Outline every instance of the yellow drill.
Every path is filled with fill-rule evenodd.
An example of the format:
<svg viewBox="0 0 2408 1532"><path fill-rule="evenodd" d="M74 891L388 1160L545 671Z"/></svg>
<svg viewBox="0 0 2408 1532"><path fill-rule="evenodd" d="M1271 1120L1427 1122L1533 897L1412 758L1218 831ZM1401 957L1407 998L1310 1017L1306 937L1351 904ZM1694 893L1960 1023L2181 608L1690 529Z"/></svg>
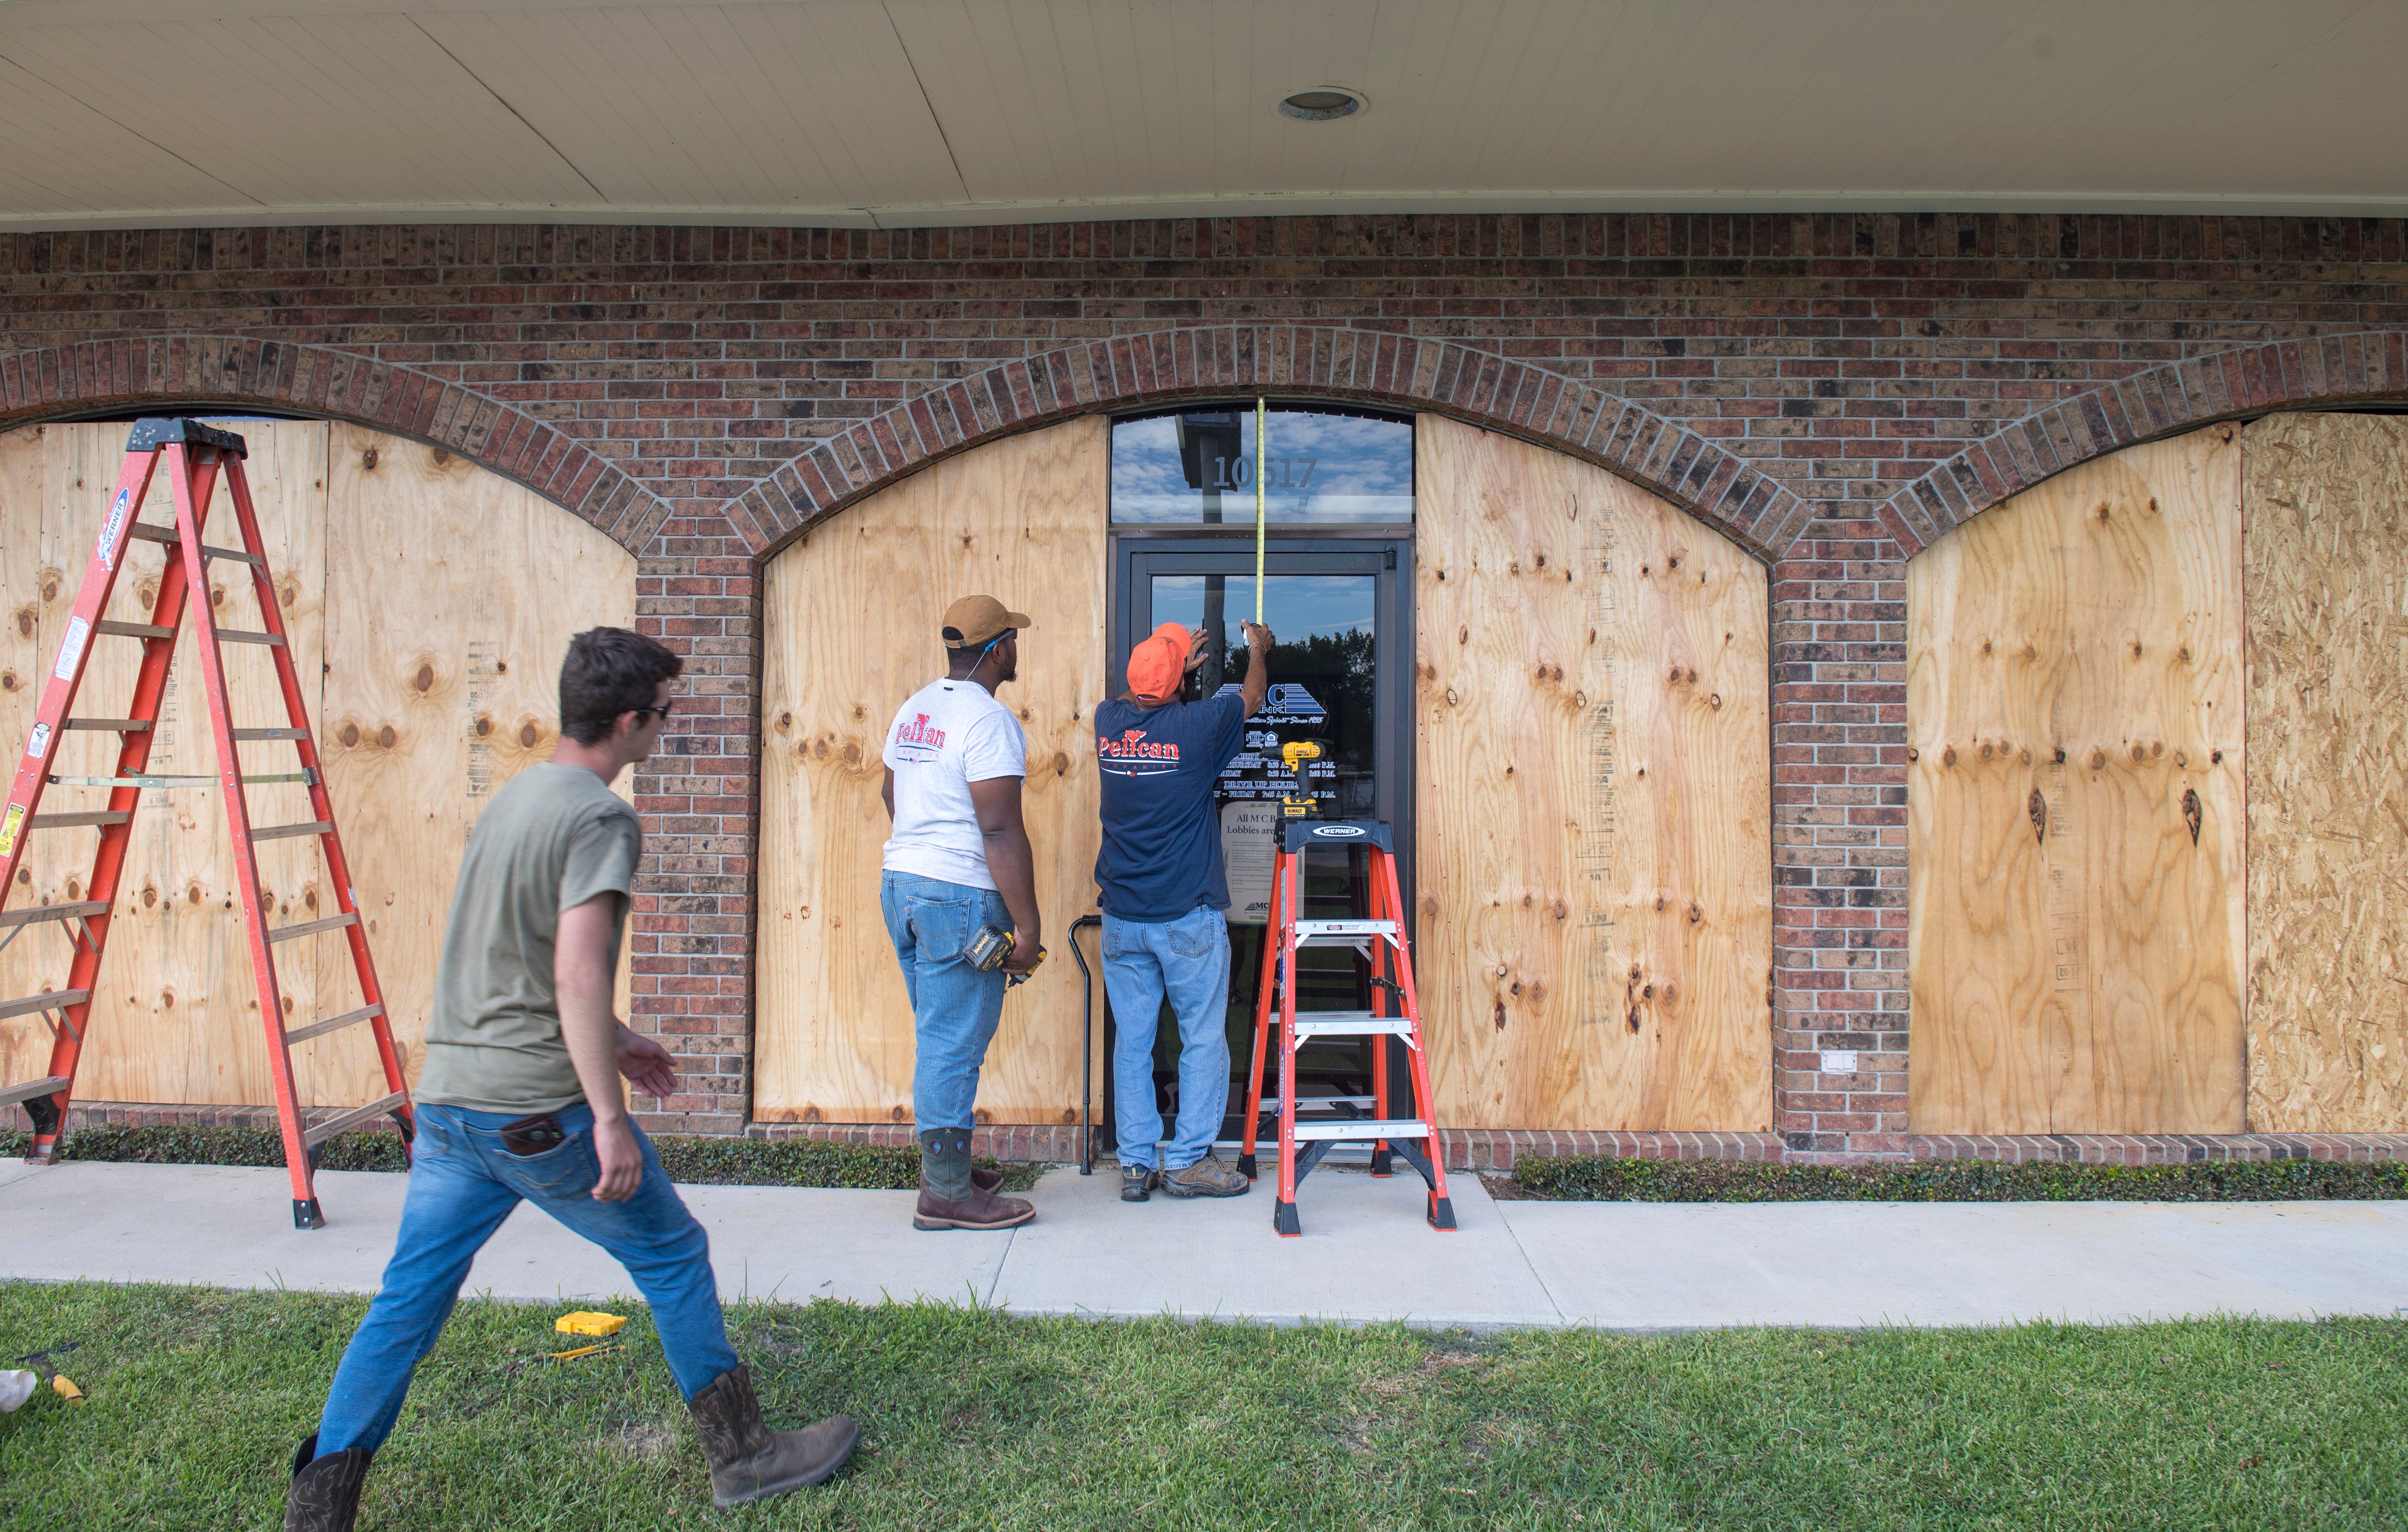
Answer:
<svg viewBox="0 0 2408 1532"><path fill-rule="evenodd" d="M1283 762L1293 776L1293 783L1280 800L1281 819L1297 819L1311 817L1317 814L1318 806L1306 763L1324 757L1325 746L1318 741L1293 741L1283 744L1281 752Z"/></svg>

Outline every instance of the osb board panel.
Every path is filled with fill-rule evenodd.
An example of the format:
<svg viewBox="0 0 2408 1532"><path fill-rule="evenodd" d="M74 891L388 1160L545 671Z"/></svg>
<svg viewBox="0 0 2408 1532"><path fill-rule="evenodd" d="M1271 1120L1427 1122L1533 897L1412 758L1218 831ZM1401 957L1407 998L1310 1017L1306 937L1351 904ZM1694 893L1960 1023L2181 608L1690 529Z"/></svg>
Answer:
<svg viewBox="0 0 2408 1532"><path fill-rule="evenodd" d="M1417 432L1416 672L1418 982L1442 1122L1453 1128L1770 1129L1771 902L1767 577L1762 568L1720 535L1610 473L1536 446L1425 414Z"/></svg>
<svg viewBox="0 0 2408 1532"><path fill-rule="evenodd" d="M2249 643L2249 1125L2259 1132L2408 1132L2408 422L2395 417L2317 413L2271 416L2245 428L2243 498Z"/></svg>
<svg viewBox="0 0 2408 1532"><path fill-rule="evenodd" d="M2223 426L2088 463L2022 493L1945 537L1908 565L1910 1127L1927 1133L2232 1133L2243 1130L2244 781L2239 433Z"/></svg>
<svg viewBox="0 0 2408 1532"><path fill-rule="evenodd" d="M450 901L469 832L490 796L525 766L546 760L558 742L558 674L571 637L593 626L635 627L636 559L606 536L528 490L438 449L338 424L333 429L328 509L327 654L322 744L380 980L414 1083ZM305 1074L330 1099L368 1099L381 1079L367 1033L352 1028L317 1042ZM625 1016L634 919L616 986L620 1014ZM632 772L612 785L623 797L632 794Z"/></svg>
<svg viewBox="0 0 2408 1532"><path fill-rule="evenodd" d="M516 486L417 444L321 423L243 422L249 473L305 698L327 760L330 790L371 927L371 949L414 1071L436 958L435 941L411 938L443 920L461 841L426 831L430 816L459 823L517 766L547 754L556 733L555 672L572 628L633 622L635 561L609 541ZM273 1100L235 892L232 852L215 788L146 792L122 878L79 1099L253 1106ZM0 436L0 596L8 616L0 653L0 738L22 740L38 701L39 668L54 652L121 461L125 426L41 426ZM279 973L293 1024L355 1006L358 990L339 936L279 945ZM191 633L180 640L150 766L162 773L215 770ZM294 1050L301 1089L311 1105L355 1105L384 1091L366 1030L353 1028ZM314 918L333 908L314 839L265 843L259 864L279 921ZM9 903L77 898L98 832L74 830L42 835ZM285 721L266 650L233 644L224 649L236 723L276 727ZM0 956L0 983L9 996L64 984L67 944L53 933L30 932ZM79 713L122 713L139 658L136 643L96 640ZM108 615L145 619L165 558L156 544L134 543ZM48 1032L29 1017L0 1023L0 1067L22 1078L47 1063ZM212 568L221 623L242 629L260 626L249 580ZM105 774L114 760L115 735L77 732L63 746L64 773ZM459 685L469 648L515 672L517 652L533 657L523 690ZM299 788L261 785L250 794L254 823L289 823L307 817ZM292 771L289 744L243 744L247 773ZM208 520L213 543L236 541L230 502L221 485ZM54 788L48 810L100 806L105 790ZM173 515L164 478L146 503L149 521ZM427 728L456 736L457 749L418 750ZM500 592L483 607L451 600L453 588ZM346 746L337 705L369 730ZM494 720L495 743L471 744L478 717ZM371 445L387 470L376 478L360 466ZM394 747L377 743L387 721L398 725Z"/></svg>
<svg viewBox="0 0 2408 1532"><path fill-rule="evenodd" d="M220 1103L272 1101L251 961L239 935L231 845L217 788L181 788L145 792L127 855L76 1094L84 1099ZM57 651L121 465L124 426L53 426L11 434L0 450L17 484L29 472L42 480L32 573L39 664ZM317 425L245 422L249 477L305 698L314 704L320 670L324 428ZM149 764L160 774L214 771L208 711L198 690L197 641L189 625L179 642ZM99 831L79 830L39 835L10 905L80 898ZM298 840L260 846L259 866L275 920L315 918L320 894L315 843ZM96 638L74 714L122 716L130 701L142 646L131 640ZM285 721L269 650L233 644L223 649L234 716L243 726L279 726ZM11 995L64 986L72 948L56 930L31 932L9 948L1 983ZM147 621L166 556L157 544L131 545L108 614L116 620ZM262 627L252 584L239 565L213 566L209 592L222 626L254 630ZM308 944L280 947L280 983L291 1018L315 1015L318 958ZM56 757L61 774L108 775L117 758L118 735L75 730ZM36 1018L7 1022L5 1068L37 1075L47 1061L50 1037ZM250 793L253 820L266 825L306 818L307 795L297 787L261 785ZM57 786L46 791L42 808L52 813L105 807L107 788ZM221 477L207 524L212 543L239 544L230 497ZM295 764L290 745L245 744L247 772L291 772ZM144 520L170 524L174 501L163 469L143 504ZM15 739L31 724L38 689L8 687ZM22 500L0 507L13 551Z"/></svg>
<svg viewBox="0 0 2408 1532"><path fill-rule="evenodd" d="M1029 744L1024 811L1035 855L1046 943L1055 957L1034 981L1010 990L978 1091L981 1122L1073 1122L1079 1096L1081 985L1067 951L1069 921L1096 909L1092 870L1099 837L1091 710L1105 691L1107 424L1097 416L999 441L947 460L850 509L778 556L767 568L755 1117L777 1121L909 1121L913 1052L912 1016L881 913L878 888L888 821L880 799L883 733L899 703L945 670L938 618L959 595L988 592L1030 615L1016 678L997 694L1021 717Z"/></svg>

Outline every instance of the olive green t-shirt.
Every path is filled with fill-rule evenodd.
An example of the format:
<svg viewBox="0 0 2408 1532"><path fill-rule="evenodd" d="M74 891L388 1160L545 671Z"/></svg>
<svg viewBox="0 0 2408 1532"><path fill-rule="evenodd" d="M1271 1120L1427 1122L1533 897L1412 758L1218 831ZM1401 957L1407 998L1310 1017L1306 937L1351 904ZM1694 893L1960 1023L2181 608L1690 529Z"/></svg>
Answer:
<svg viewBox="0 0 2408 1532"><path fill-rule="evenodd" d="M517 1116L559 1109L584 1098L562 1035L554 983L554 952L560 914L600 895L616 895L609 957L614 975L642 838L636 812L589 769L549 761L523 771L494 796L470 834L446 925L417 1101Z"/></svg>

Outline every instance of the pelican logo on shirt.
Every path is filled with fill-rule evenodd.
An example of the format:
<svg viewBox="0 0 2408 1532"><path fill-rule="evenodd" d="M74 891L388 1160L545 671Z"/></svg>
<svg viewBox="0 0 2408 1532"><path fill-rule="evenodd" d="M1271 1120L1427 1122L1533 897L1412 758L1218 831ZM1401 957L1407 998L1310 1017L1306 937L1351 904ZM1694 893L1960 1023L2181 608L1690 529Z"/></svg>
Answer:
<svg viewBox="0 0 2408 1532"><path fill-rule="evenodd" d="M1179 769L1180 746L1176 742L1149 741L1143 729L1127 729L1116 740L1099 735L1096 740L1100 769L1112 774L1132 777L1173 773Z"/></svg>
<svg viewBox="0 0 2408 1532"><path fill-rule="evenodd" d="M931 726L927 714L916 714L908 719L898 718L895 726L894 742L898 753L915 763L932 759L942 750L946 736L945 730Z"/></svg>

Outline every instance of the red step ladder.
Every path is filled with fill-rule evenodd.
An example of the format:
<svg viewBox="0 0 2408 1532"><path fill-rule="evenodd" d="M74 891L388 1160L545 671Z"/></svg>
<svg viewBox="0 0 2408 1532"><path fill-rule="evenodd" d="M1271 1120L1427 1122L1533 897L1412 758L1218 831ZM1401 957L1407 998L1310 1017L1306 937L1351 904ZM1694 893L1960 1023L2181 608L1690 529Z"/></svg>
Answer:
<svg viewBox="0 0 2408 1532"><path fill-rule="evenodd" d="M247 450L241 436L182 419L151 418L135 424L109 508L0 817L0 906L5 906L32 832L97 827L99 844L81 900L0 913L10 940L27 926L56 924L76 945L66 989L0 1003L0 1018L38 1014L54 1039L47 1076L0 1089L0 1105L22 1104L35 1124L29 1163L47 1163L56 1155L81 1054L135 816L146 788L219 787L224 800L298 1229L325 1223L313 1185L316 1154L326 1139L390 1113L407 1141L414 1136L414 1120L287 640L244 470ZM389 1093L366 1105L305 1127L291 1059L292 1045L365 1022L372 1029ZM190 605L199 635L198 655L220 771L216 776L150 775L145 773L180 625ZM273 953L285 941L344 930L364 1003L343 1014L286 1027ZM259 842L306 836L319 840L338 914L271 928L261 895L256 846ZM124 717L70 716L94 638L135 638L145 645L133 699ZM237 727L230 716L222 645L264 646L275 664L289 722L280 727ZM132 539L165 543L170 553L148 624L103 618ZM261 616L261 632L222 629L208 598L187 603L188 591L206 591L212 561L247 565ZM116 731L122 743L113 776L55 775L51 766L65 730ZM242 788L262 783L304 783L311 810L308 821L254 829ZM243 776L236 744L254 741L291 741L300 758L298 773ZM207 546L201 539L216 480L222 472L239 528L240 548ZM50 786L110 788L105 811L36 812ZM176 507L173 528L137 521L154 471L164 457Z"/></svg>
<svg viewBox="0 0 2408 1532"><path fill-rule="evenodd" d="M1280 1176L1273 1227L1282 1237L1300 1236L1297 1186L1337 1143L1371 1141L1373 1176L1389 1175L1392 1155L1402 1155L1429 1185L1427 1221L1441 1232L1458 1227L1446 1186L1401 897L1388 826L1373 821L1281 820L1255 1022L1240 1169L1254 1178L1256 1142L1266 1111L1276 1110ZM1360 1118L1352 1100L1297 1100L1296 1058L1298 1048L1315 1039L1374 1037L1373 1118ZM1360 847L1369 856L1368 918L1300 919L1301 858L1308 849L1349 850ZM1303 947L1349 946L1365 958L1371 969L1372 1010L1297 1012L1297 955ZM1402 1043L1409 1063L1413 1116L1390 1117L1390 1038ZM1265 1051L1275 1026L1279 1040L1279 1097L1268 1105L1263 1098Z"/></svg>

